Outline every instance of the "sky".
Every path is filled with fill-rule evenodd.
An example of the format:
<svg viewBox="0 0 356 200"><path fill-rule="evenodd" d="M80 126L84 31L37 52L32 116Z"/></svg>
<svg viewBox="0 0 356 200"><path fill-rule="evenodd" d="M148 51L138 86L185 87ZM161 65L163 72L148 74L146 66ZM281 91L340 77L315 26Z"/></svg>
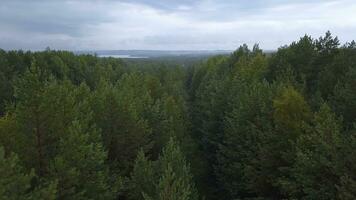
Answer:
<svg viewBox="0 0 356 200"><path fill-rule="evenodd" d="M258 43L262 49L272 50L296 40L306 34L316 37L322 36L329 29L333 35L337 35L342 43L356 39L356 0L350 0L0 0L0 48L8 50L14 49L35 50L42 50L48 46L52 49L75 50L198 50L232 50L244 43L251 45Z"/></svg>

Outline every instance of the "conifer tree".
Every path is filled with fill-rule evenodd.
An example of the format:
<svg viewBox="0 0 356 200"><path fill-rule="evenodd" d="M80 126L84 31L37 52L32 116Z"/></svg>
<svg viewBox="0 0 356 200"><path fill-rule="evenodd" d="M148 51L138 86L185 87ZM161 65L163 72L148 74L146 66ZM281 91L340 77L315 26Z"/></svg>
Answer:
<svg viewBox="0 0 356 200"><path fill-rule="evenodd" d="M339 158L337 162L338 168L336 172L339 177L338 185L336 185L337 191L337 198L341 200L351 200L356 198L356 167L354 163L356 159L356 155L355 151L356 145L356 125L355 128L347 134L344 138L344 142L341 149L337 149L337 151Z"/></svg>
<svg viewBox="0 0 356 200"><path fill-rule="evenodd" d="M300 136L297 143L297 150L295 162L292 171L292 180L286 182L286 186L290 189L288 193L299 199L337 199L337 190L336 186L339 181L339 174L342 170L342 162L340 158L342 154L341 150L344 144L342 135L341 134L341 121L332 112L330 108L324 103L318 113L314 114L313 125L312 127L308 127L306 133Z"/></svg>
<svg viewBox="0 0 356 200"><path fill-rule="evenodd" d="M8 200L31 199L49 199L47 200L55 199L56 189L56 184L54 181L46 186L42 185L41 187L34 188L32 184L33 180L36 178L35 174L33 170L29 171L22 167L20 162L17 156L13 153L9 153L9 155L5 157L5 152L3 147L0 147L0 200Z"/></svg>
<svg viewBox="0 0 356 200"><path fill-rule="evenodd" d="M18 154L24 161L26 168L34 168L37 174L41 177L47 176L50 160L57 155L57 149L53 147L58 145L60 138L68 132L68 128L73 120L83 118L88 112L89 107L86 102L89 95L88 89L85 85L75 86L68 81L59 82L50 77L44 76L41 69L34 61L29 70L20 78L15 86L15 92L16 104L12 110L9 110L9 117L12 116L14 125L9 133L13 133L18 140L21 141L15 149Z"/></svg>
<svg viewBox="0 0 356 200"><path fill-rule="evenodd" d="M135 162L134 168L131 175L130 186L130 191L129 195L130 199L135 200L143 200L145 197L150 196L154 196L155 192L155 186L157 178L156 176L157 176L154 163L151 160L150 162L146 156L145 156L143 150L139 151L139 152Z"/></svg>
<svg viewBox="0 0 356 200"><path fill-rule="evenodd" d="M43 95L45 88L46 80L40 67L33 61L30 68L25 73L23 77L19 78L15 86L15 93L14 95L17 101L15 113L17 124L19 128L19 133L25 142L20 152L17 152L24 160L28 168L35 168L37 174L42 177L47 172L48 166L48 156L47 152L49 145L48 141L51 140L50 135L47 134L45 130L46 129L44 121L48 118L46 118L50 113L41 105L45 100Z"/></svg>
<svg viewBox="0 0 356 200"><path fill-rule="evenodd" d="M296 155L296 143L298 138L304 131L304 124L308 122L311 117L311 113L307 103L302 95L292 87L281 86L279 94L273 99L273 116L272 114L273 129L263 132L261 138L261 142L256 159L255 163L253 166L255 174L254 175L257 179L254 180L250 186L253 191L260 197L277 198L286 198L285 185L286 180L289 180Z"/></svg>
<svg viewBox="0 0 356 200"><path fill-rule="evenodd" d="M58 199L113 199L118 193L118 180L110 187L109 171L105 163L107 155L101 143L99 132L94 127L90 126L84 121L74 121L69 130L69 134L61 139L59 147L60 151L58 155L54 159L52 166L52 175L58 179Z"/></svg>
<svg viewBox="0 0 356 200"><path fill-rule="evenodd" d="M117 169L122 175L129 175L129 174L133 167L136 156L141 147L147 153L151 147L151 131L147 121L143 117L144 113L143 109L146 109L145 105L150 106L150 104L142 101L145 101L145 97L150 98L147 96L139 98L132 93L137 93L137 95L143 95L136 91L138 88L131 88L133 83L127 82L122 80L121 85L114 86L105 81L100 82L98 90L94 94L92 100L93 115L96 123L102 131L102 136L104 144L108 152L108 159L113 168Z"/></svg>
<svg viewBox="0 0 356 200"><path fill-rule="evenodd" d="M263 137L263 133L271 131L272 127L271 118L269 114L272 110L272 102L273 88L268 83L255 81L246 83L239 81L239 86L235 86L237 98L231 98L231 103L232 111L226 114L224 134L224 139L221 143L218 156L219 163L216 167L216 172L219 178L219 183L224 186L226 198L241 198L251 195L251 189L250 184L255 185L259 177L254 171L254 159L256 159Z"/></svg>
<svg viewBox="0 0 356 200"><path fill-rule="evenodd" d="M144 156L142 152L138 156L131 179L132 185L133 185L132 196L136 196L137 199L151 200L155 199L162 200L194 200L198 199L198 196L192 176L190 172L190 168L185 159L176 142L171 138L163 150L162 153L157 161L148 161Z"/></svg>
<svg viewBox="0 0 356 200"><path fill-rule="evenodd" d="M157 194L156 198L162 200L194 200L198 199L197 193L191 172L190 171L190 165L186 162L185 157L179 147L175 140L171 138L168 143L163 150L161 155L158 160L158 169L161 176L159 180L157 187L156 185Z"/></svg>

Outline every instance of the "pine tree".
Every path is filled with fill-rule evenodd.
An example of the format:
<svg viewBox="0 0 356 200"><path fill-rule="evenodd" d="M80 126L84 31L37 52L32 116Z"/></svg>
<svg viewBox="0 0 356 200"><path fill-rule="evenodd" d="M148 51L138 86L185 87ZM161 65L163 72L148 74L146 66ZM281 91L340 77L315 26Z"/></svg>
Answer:
<svg viewBox="0 0 356 200"><path fill-rule="evenodd" d="M143 117L145 106L149 107L151 103L147 103L146 101L149 97L139 93L137 88L131 88L134 83L122 81L121 85L114 86L105 81L101 82L98 89L94 94L92 100L91 98L94 119L99 128L101 128L102 132L103 143L108 151L108 159L113 168L118 170L123 175L128 175L132 169L137 154L141 148L146 152L148 152L152 146L151 141L151 130L146 119ZM136 95L143 95L145 96L139 99Z"/></svg>
<svg viewBox="0 0 356 200"><path fill-rule="evenodd" d="M11 152L18 153L21 148L22 150L22 148L24 141L22 137L18 134L16 119L15 115L10 113L7 113L6 115L0 118L0 146L3 146L5 153Z"/></svg>
<svg viewBox="0 0 356 200"><path fill-rule="evenodd" d="M15 113L19 132L18 133L23 138L24 142L21 151L17 152L24 160L27 168L35 168L36 173L41 177L46 174L48 166L48 156L47 152L49 145L48 141L51 140L50 135L46 134L44 122L49 114L42 104L45 100L43 94L47 80L43 76L43 72L39 66L33 61L30 68L25 72L24 76L18 79L15 88L15 93L14 95L17 101Z"/></svg>
<svg viewBox="0 0 356 200"><path fill-rule="evenodd" d="M272 110L272 103L273 87L267 83L258 81L248 82L235 81L235 90L236 97L231 99L231 103L232 111L226 114L224 130L224 139L220 145L218 157L219 164L216 167L216 172L218 175L220 185L223 185L226 191L225 195L231 199L247 197L252 195L251 185L257 185L259 174L254 172L254 159L256 159L259 148L261 145L263 133L270 131L272 128L272 120L270 114Z"/></svg>
<svg viewBox="0 0 356 200"><path fill-rule="evenodd" d="M223 120L225 111L228 109L226 105L227 87L223 71L225 68L226 60L220 57L214 57L208 61L201 71L205 71L204 77L199 78L200 83L196 83L193 79L193 84L197 87L194 92L195 94L191 112L192 116L193 130L192 136L197 143L202 153L202 158L203 167L199 169L201 174L201 179L199 180L202 190L204 190L207 196L218 196L217 194L221 188L221 186L217 184L217 178L214 173L214 167L217 163L216 153L218 149L218 145L223 136Z"/></svg>
<svg viewBox="0 0 356 200"><path fill-rule="evenodd" d="M154 199L165 200L188 200L192 199L191 196L191 188L185 183L184 179L180 177L173 171L172 167L169 163L168 165L159 181L158 186L158 195L159 196ZM145 196L145 200L152 200L152 198L147 196Z"/></svg>
<svg viewBox="0 0 356 200"><path fill-rule="evenodd" d="M138 155L135 162L134 168L131 175L130 186L130 194L129 192L130 199L135 200L142 200L146 197L149 196L153 196L155 191L155 183L157 179L154 164L146 158L143 151L141 150L138 154Z"/></svg>
<svg viewBox="0 0 356 200"><path fill-rule="evenodd" d="M350 67L345 76L345 77L336 84L334 88L334 96L331 97L332 106L337 113L343 116L344 120L345 123L348 129L351 129L354 123L356 123L356 95L354 91L355 91L356 87L356 67Z"/></svg>
<svg viewBox="0 0 356 200"><path fill-rule="evenodd" d="M319 112L314 115L313 126L308 128L305 134L301 135L296 145L297 147L296 159L292 170L292 176L291 180L286 182L286 186L290 189L289 192L291 198L306 199L337 199L337 190L336 186L339 182L339 174L343 171L342 167L341 150L344 145L343 139L341 133L341 122L326 104L323 104Z"/></svg>
<svg viewBox="0 0 356 200"><path fill-rule="evenodd" d="M155 199L166 200L194 200L198 199L197 194L194 183L193 178L190 172L190 167L187 163L184 156L175 140L171 138L168 143L163 150L161 155L158 160L159 173L161 174L157 189L157 195Z"/></svg>
<svg viewBox="0 0 356 200"><path fill-rule="evenodd" d="M267 130L261 134L261 141L253 168L255 180L251 182L251 189L259 196L271 198L275 199L286 198L286 180L288 180L291 175L291 171L296 155L296 146L295 144L298 138L304 131L304 124L308 122L311 117L311 113L307 103L302 95L292 87L288 86L281 86L279 93L273 100L273 113L272 118L273 126L273 130Z"/></svg>
<svg viewBox="0 0 356 200"><path fill-rule="evenodd" d="M49 199L47 200L55 199L56 187L55 181L46 187L42 186L42 187L33 188L32 182L36 177L34 171L32 170L28 172L22 167L18 158L14 153L10 153L6 158L4 149L0 146L0 199L3 200L33 199Z"/></svg>
<svg viewBox="0 0 356 200"><path fill-rule="evenodd" d="M68 128L73 120L80 119L87 114L89 108L86 102L89 95L89 90L85 85L75 86L68 81L58 82L52 78L44 76L40 67L34 62L26 73L18 81L15 86L15 93L16 103L13 109L9 110L9 115L13 120L14 125L12 130L8 133L13 133L19 141L18 145L15 149L17 154L23 159L27 168L34 168L37 174L41 177L47 176L50 160L57 155L57 149L52 147L57 146L61 137L68 132Z"/></svg>
<svg viewBox="0 0 356 200"><path fill-rule="evenodd" d="M62 138L59 146L60 152L54 159L51 170L52 176L58 178L58 199L113 199L117 194L119 184L114 184L110 188L110 181L107 167L105 163L106 157L107 155L100 141L100 136L98 131L94 127L90 126L84 121L74 121L69 130L69 134Z"/></svg>
<svg viewBox="0 0 356 200"><path fill-rule="evenodd" d="M133 187L131 196L138 199L151 200L155 199L160 200L194 200L198 199L197 193L189 167L180 149L174 140L170 138L170 140L163 150L162 153L157 161L148 161L144 156L142 152L138 156L131 179Z"/></svg>
<svg viewBox="0 0 356 200"><path fill-rule="evenodd" d="M344 139L345 141L342 145L341 149L342 150L338 149L339 157L338 161L336 163L339 167L337 171L337 173L340 177L338 184L336 185L337 191L337 195L338 199L343 200L351 200L356 198L356 166L354 165L356 158L355 147L356 149L356 125L355 128L347 135L346 135ZM341 168L342 170L339 169ZM341 155L340 154L341 151Z"/></svg>

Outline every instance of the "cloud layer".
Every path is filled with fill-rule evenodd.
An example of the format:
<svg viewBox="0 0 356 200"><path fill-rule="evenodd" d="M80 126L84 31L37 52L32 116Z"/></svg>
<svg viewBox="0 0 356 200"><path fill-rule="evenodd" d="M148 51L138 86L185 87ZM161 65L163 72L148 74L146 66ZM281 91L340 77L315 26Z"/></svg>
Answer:
<svg viewBox="0 0 356 200"><path fill-rule="evenodd" d="M356 31L356 2L352 0L317 0L313 1L301 0L288 1L282 0L257 0L253 1L237 0L108 0L35 0L31 1L23 0L1 0L0 9L0 48L7 49L26 49L39 50L49 46L55 49L82 50L97 49L139 49L172 50L234 49L243 43L251 44L258 42L263 49L275 49L296 39L306 33L316 37L321 35L329 29L344 42L352 40Z"/></svg>

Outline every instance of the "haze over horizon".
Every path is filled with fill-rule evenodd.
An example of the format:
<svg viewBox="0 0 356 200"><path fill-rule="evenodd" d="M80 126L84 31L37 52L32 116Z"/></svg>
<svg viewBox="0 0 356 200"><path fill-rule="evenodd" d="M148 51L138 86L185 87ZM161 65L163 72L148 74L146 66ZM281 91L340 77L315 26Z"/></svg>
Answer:
<svg viewBox="0 0 356 200"><path fill-rule="evenodd" d="M283 1L279 0L257 0L253 1L233 0L220 1L216 0L168 0L164 1L142 0L101 0L63 0L53 0L49 1L37 0L32 1L16 0L1 0L0 9L0 48L8 50L14 49L41 50L48 46L54 49L73 50L195 50L232 50L244 43L251 45L258 42L261 48L267 50L276 49L306 34L316 37L323 35L327 30L338 36L342 43L352 40L353 35L356 31L356 1L350 0L319 0L311 2L306 0Z"/></svg>

